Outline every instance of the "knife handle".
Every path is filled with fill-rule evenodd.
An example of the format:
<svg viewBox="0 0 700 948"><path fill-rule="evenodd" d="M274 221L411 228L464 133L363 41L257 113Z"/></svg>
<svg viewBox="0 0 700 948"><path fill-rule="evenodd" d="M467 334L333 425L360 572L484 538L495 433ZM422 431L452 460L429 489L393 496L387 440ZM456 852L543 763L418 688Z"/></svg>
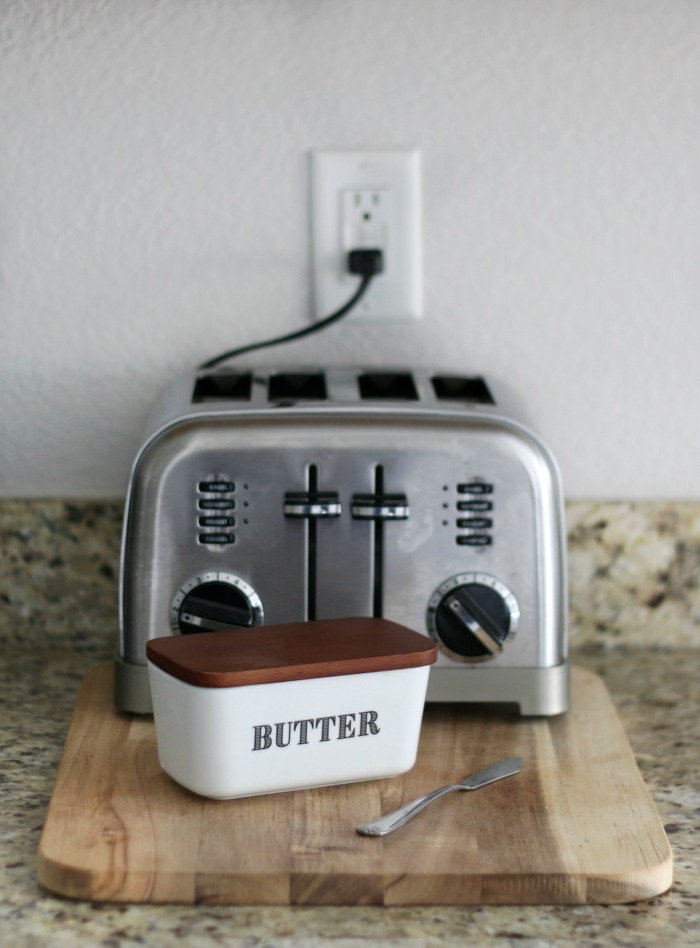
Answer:
<svg viewBox="0 0 700 948"><path fill-rule="evenodd" d="M437 798L451 791L465 788L458 785L448 785L417 798L411 802L388 814L374 821L357 826L357 830L361 835L384 836L401 827Z"/></svg>

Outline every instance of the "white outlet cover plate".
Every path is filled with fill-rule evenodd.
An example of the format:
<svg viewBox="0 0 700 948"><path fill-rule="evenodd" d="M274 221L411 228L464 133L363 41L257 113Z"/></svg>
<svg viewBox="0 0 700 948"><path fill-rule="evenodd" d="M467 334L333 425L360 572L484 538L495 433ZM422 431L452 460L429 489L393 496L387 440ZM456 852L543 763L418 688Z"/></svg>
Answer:
<svg viewBox="0 0 700 948"><path fill-rule="evenodd" d="M384 254L384 271L374 279L363 299L348 315L347 319L419 319L422 313L421 157L419 150L406 151L318 151L311 154L312 246L314 312L316 320L324 318L344 305L352 295L360 278L347 272L346 260L353 227L348 225L347 215L356 194L363 203L379 194L381 217L378 228L373 232L371 222L367 231L356 233L358 246L379 244Z"/></svg>

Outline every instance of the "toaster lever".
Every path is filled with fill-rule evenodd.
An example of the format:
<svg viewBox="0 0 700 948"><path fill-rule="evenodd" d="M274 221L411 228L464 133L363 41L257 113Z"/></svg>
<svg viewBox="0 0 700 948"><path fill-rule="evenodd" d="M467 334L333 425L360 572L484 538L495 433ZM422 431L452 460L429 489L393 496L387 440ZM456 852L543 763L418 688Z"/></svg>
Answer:
<svg viewBox="0 0 700 948"><path fill-rule="evenodd" d="M390 520L407 519L409 515L409 508L407 496L402 493L390 493L378 492L373 494L369 493L362 493L354 494L352 500L352 517L356 519L371 520Z"/></svg>
<svg viewBox="0 0 700 948"><path fill-rule="evenodd" d="M310 519L337 517L341 514L342 508L338 493L334 491L320 491L311 490L307 491L286 491L284 502L284 513L285 517Z"/></svg>

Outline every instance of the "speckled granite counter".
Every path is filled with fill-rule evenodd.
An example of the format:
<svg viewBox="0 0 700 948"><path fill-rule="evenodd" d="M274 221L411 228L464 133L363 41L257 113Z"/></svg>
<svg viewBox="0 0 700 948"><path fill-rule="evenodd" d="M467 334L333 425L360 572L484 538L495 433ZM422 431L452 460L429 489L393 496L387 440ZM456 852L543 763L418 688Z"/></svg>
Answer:
<svg viewBox="0 0 700 948"><path fill-rule="evenodd" d="M369 944L384 946L507 945L696 945L700 939L700 788L698 783L700 734L700 541L700 505L569 505L573 659L598 671L607 684L670 839L676 861L672 892L650 902L626 906L514 908L268 908L96 905L59 899L37 888L35 868L38 843L80 680L87 669L112 656L116 639L116 576L119 542L120 504L0 503L0 599L4 604L0 626L4 657L0 673L0 945L175 945L269 946L273 948L331 943L343 948ZM653 652L650 643L675 646Z"/></svg>
<svg viewBox="0 0 700 948"><path fill-rule="evenodd" d="M570 606L570 637L573 647L601 646L700 647L700 503L591 503L575 502L567 505ZM24 642L35 641L85 649L102 642L113 643L122 512L121 502L93 502L0 500L0 603L6 608L5 621L0 624L0 641Z"/></svg>

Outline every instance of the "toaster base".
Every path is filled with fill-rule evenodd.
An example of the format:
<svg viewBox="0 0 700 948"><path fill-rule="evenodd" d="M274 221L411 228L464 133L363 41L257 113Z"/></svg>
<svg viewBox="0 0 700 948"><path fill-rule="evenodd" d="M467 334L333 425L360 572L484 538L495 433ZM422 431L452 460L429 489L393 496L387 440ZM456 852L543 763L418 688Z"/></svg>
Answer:
<svg viewBox="0 0 700 948"><path fill-rule="evenodd" d="M431 667L426 702L516 704L522 716L553 716L568 711L570 702L570 674L568 662L556 666L535 668L486 668L482 666L458 668Z"/></svg>
<svg viewBox="0 0 700 948"><path fill-rule="evenodd" d="M126 662L118 656L115 658L114 675L114 702L117 709L138 714L153 714L153 709L148 674L148 666Z"/></svg>
<svg viewBox="0 0 700 948"><path fill-rule="evenodd" d="M570 697L570 676L568 662L556 666L541 668L491 668L477 667L449 668L431 667L426 698L426 702L475 703L497 704L506 703L517 705L522 716L555 716L568 710ZM115 705L119 710L139 714L153 713L147 666L129 663L117 657L115 661L114 687Z"/></svg>

